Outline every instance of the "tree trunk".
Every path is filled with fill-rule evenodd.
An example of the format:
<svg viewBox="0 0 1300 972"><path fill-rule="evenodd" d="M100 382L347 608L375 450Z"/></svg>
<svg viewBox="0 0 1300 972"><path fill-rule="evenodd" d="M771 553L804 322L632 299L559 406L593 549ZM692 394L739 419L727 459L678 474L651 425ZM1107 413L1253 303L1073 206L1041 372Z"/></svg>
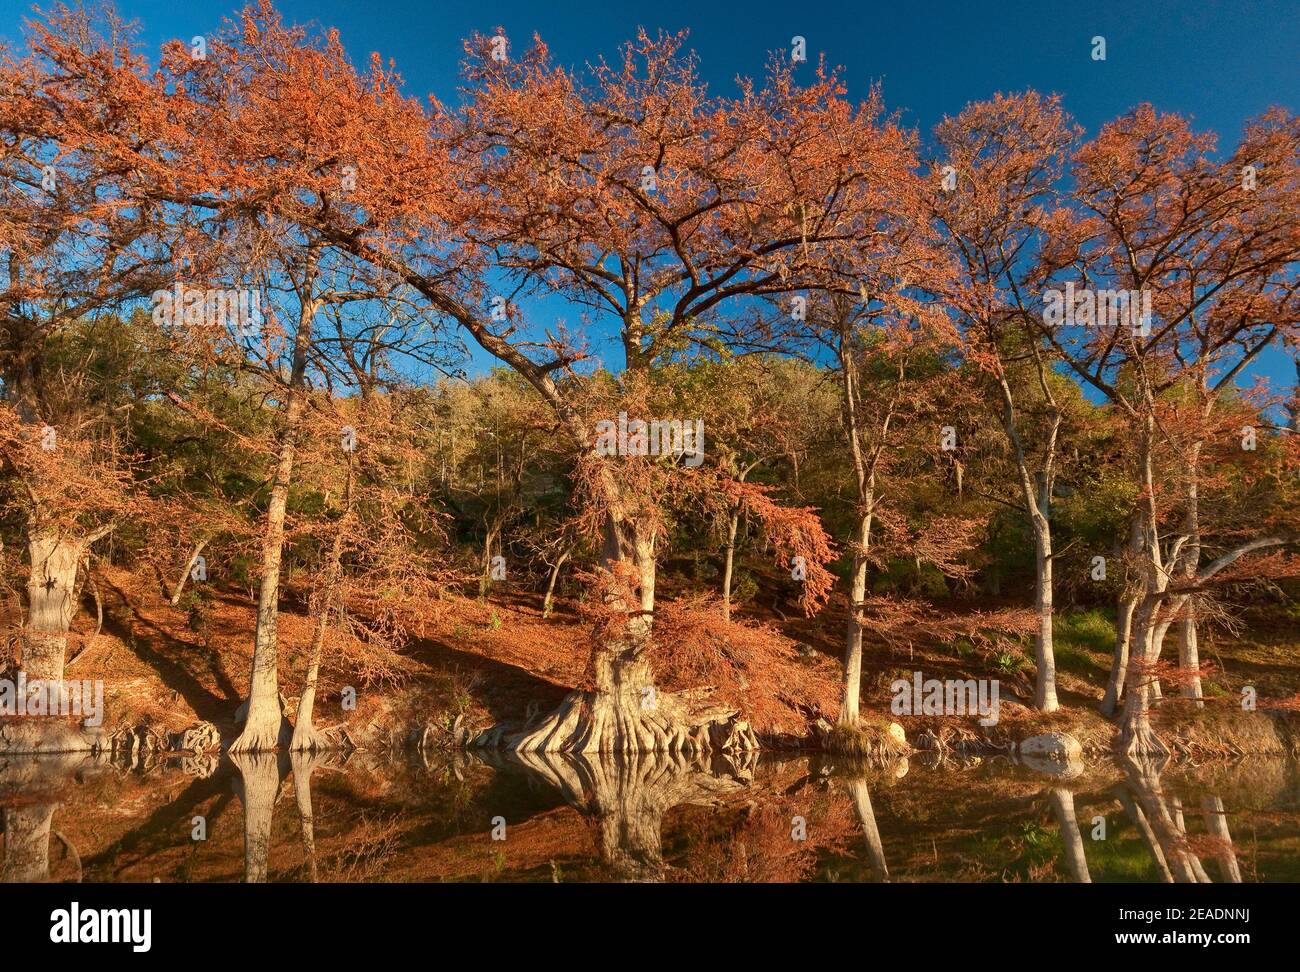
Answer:
<svg viewBox="0 0 1300 972"><path fill-rule="evenodd" d="M1116 635L1116 644L1111 671L1100 710L1103 715L1113 716L1119 703L1123 700L1129 660L1133 617L1138 602L1136 597L1120 599L1117 612Z"/></svg>
<svg viewBox="0 0 1300 972"><path fill-rule="evenodd" d="M270 751L282 744L288 735L280 703L278 677L278 598L287 498L294 461L297 427L301 417L302 403L300 395L292 393L286 416L286 429L268 509L262 556L262 572L260 583L250 690L244 729L229 749L233 753Z"/></svg>
<svg viewBox="0 0 1300 972"><path fill-rule="evenodd" d="M561 570L571 553L572 547L565 549L555 563L551 567L543 603L543 610L542 616L545 620L550 617L554 606L554 595Z"/></svg>
<svg viewBox="0 0 1300 972"><path fill-rule="evenodd" d="M504 740L507 747L515 752L620 753L659 751L689 753L757 748L756 736L732 708L706 702L696 690L675 694L658 692L647 652L651 635L655 590L655 555L653 538L637 534L635 525L614 511L609 515L602 558L614 585L634 575L633 590L625 596L612 586L604 598L615 619L621 614L627 617L620 630L607 636L594 646L591 668L594 690L572 692L554 713Z"/></svg>
<svg viewBox="0 0 1300 972"><path fill-rule="evenodd" d="M1054 410L1045 456L1040 470L1035 473L1031 468L1020 434L1012 389L1004 374L999 375L998 384L1002 399L1003 428L1014 455L1025 508L1034 535L1036 560L1036 606L1038 625L1035 642L1036 670L1034 706L1042 712L1055 712L1059 707L1056 690L1053 632L1053 586L1051 524L1051 508L1056 439L1061 421L1061 414L1042 375L1040 362L1040 383L1045 398Z"/></svg>
<svg viewBox="0 0 1300 972"><path fill-rule="evenodd" d="M1124 704L1121 717L1121 730L1119 745L1121 752L1134 758L1152 754L1166 755L1168 751L1155 733L1150 722L1150 703L1154 680L1151 672L1154 638L1156 634L1153 615L1157 608L1157 599L1148 595L1135 613L1137 625L1131 645Z"/></svg>
<svg viewBox="0 0 1300 972"><path fill-rule="evenodd" d="M1191 873L1197 883L1212 883L1201 862L1196 852L1187 845L1185 821L1180 797L1175 794L1169 798L1169 805L1173 822L1175 827L1175 835L1184 847L1187 863Z"/></svg>
<svg viewBox="0 0 1300 972"><path fill-rule="evenodd" d="M489 526L487 530L482 551L481 572L479 582L479 598L485 598L490 590L492 579L491 575L492 565L492 550L500 529L499 522Z"/></svg>
<svg viewBox="0 0 1300 972"><path fill-rule="evenodd" d="M63 680L69 631L76 605L76 577L87 546L103 532L78 539L71 539L40 529L29 536L28 605L18 669L24 673L29 684L38 680L56 682ZM33 716L0 721L0 752L15 754L28 753L80 752L93 749L94 736L59 718Z"/></svg>
<svg viewBox="0 0 1300 972"><path fill-rule="evenodd" d="M726 759L707 760L678 753L631 752L624 755L557 756L538 753L518 753L516 760L561 792L565 800L596 823L602 859L616 881L662 881L665 869L662 851L662 819L669 810L684 803L715 807L721 799L744 791L752 781L752 765L737 765Z"/></svg>
<svg viewBox="0 0 1300 972"><path fill-rule="evenodd" d="M318 869L314 833L314 822L311 792L311 776L316 758L323 758L310 753L296 751L291 754L290 759L294 780L295 796L299 813L301 830L310 883L318 883Z"/></svg>
<svg viewBox="0 0 1300 972"><path fill-rule="evenodd" d="M170 595L170 603L173 607L178 605L186 583L189 578L198 559L210 540L204 539L197 543Z"/></svg>
<svg viewBox="0 0 1300 972"><path fill-rule="evenodd" d="M1050 528L1045 517L1039 516L1040 522L1035 529L1036 549L1036 609L1038 617L1038 629L1036 639L1036 663L1037 667L1034 706L1042 712L1056 712L1059 707L1056 690L1056 677L1053 636L1053 572Z"/></svg>
<svg viewBox="0 0 1300 972"><path fill-rule="evenodd" d="M1199 460L1203 447L1202 443L1196 442L1189 451L1186 466L1186 500L1185 529L1188 539L1183 552L1181 573L1189 585L1193 584L1199 568L1201 556L1201 540L1199 514ZM1194 600L1189 597L1183 603L1182 617L1179 622L1179 646L1180 696L1193 699L1194 708L1203 708L1202 687L1199 672L1198 638ZM1211 407L1207 401L1206 417Z"/></svg>
<svg viewBox="0 0 1300 972"><path fill-rule="evenodd" d="M1179 621L1179 666L1181 671L1180 694L1184 697L1196 700L1192 703L1195 708L1204 708L1202 684L1199 673L1199 665L1198 635L1193 603L1189 601L1184 608L1184 615Z"/></svg>
<svg viewBox="0 0 1300 972"><path fill-rule="evenodd" d="M1159 519L1156 503L1154 444L1155 421L1153 408L1143 416L1138 466L1143 490L1143 505L1138 528L1143 559L1142 580L1142 599L1134 614L1135 627L1130 642L1130 653L1119 743L1120 751L1132 761L1151 755L1167 755L1168 751L1155 733L1150 722L1150 700L1158 689L1154 674L1154 665L1164 630L1169 622L1160 620L1162 597L1168 586L1169 576L1163 563L1158 529Z"/></svg>
<svg viewBox="0 0 1300 972"><path fill-rule="evenodd" d="M866 553L869 547L872 523L871 513L860 517L854 551L854 567L851 579L849 611L847 620L841 706L838 723L848 726L857 726L860 718L860 701L862 654L863 605L865 598L868 563Z"/></svg>
<svg viewBox="0 0 1300 972"><path fill-rule="evenodd" d="M1185 834L1174 818L1165 799L1158 771L1155 764L1150 758L1126 758L1122 761L1132 793L1141 810L1136 819L1144 821L1139 826L1167 880L1179 883L1199 883L1194 856L1189 849Z"/></svg>
<svg viewBox="0 0 1300 972"><path fill-rule="evenodd" d="M62 679L66 655L67 637L75 610L75 586L78 568L83 557L84 543L44 531L33 534L29 539L28 615L24 631L22 669L30 680L38 679L56 681Z"/></svg>
<svg viewBox="0 0 1300 972"><path fill-rule="evenodd" d="M1128 590L1126 577L1126 589L1118 601L1116 627L1116 645L1109 679L1100 710L1105 716L1113 716L1118 706L1124 700L1132 642L1134 614L1141 596ZM1127 548L1130 554L1136 556L1142 554L1144 537L1144 521L1140 512L1130 518Z"/></svg>
<svg viewBox="0 0 1300 972"><path fill-rule="evenodd" d="M7 883L41 883L47 881L50 875L49 852L52 820L57 804L37 804L4 810L5 855L0 874L0 881Z"/></svg>
<svg viewBox="0 0 1300 972"><path fill-rule="evenodd" d="M1226 813L1222 799L1216 796L1203 798L1202 805L1208 833L1217 840L1215 855L1218 862L1222 882L1227 883L1242 883L1242 876L1228 825Z"/></svg>
<svg viewBox="0 0 1300 972"><path fill-rule="evenodd" d="M725 553L725 560L722 584L723 619L729 622L731 618L731 597L734 557L736 539L739 522L739 508L733 510L730 516Z"/></svg>
<svg viewBox="0 0 1300 972"><path fill-rule="evenodd" d="M877 463L885 445L892 419L892 407L880 423L879 440L874 450L864 450L856 375L852 353L845 338L841 337L839 349L843 419L852 460L858 506L858 522L853 544L854 568L850 583L850 599L845 636L845 655L842 673L841 707L837 722L842 726L857 727L860 717L863 605L866 593L867 553L870 547L874 510Z"/></svg>
<svg viewBox="0 0 1300 972"><path fill-rule="evenodd" d="M1124 786L1120 786L1117 791L1121 803L1148 849L1163 883L1174 883L1174 878L1160 844L1144 812Z"/></svg>
<svg viewBox="0 0 1300 972"><path fill-rule="evenodd" d="M293 473L297 442L305 410L305 375L316 303L308 298L301 305L278 460L269 500L263 545L255 640L248 704L244 729L229 749L232 754L273 750L289 740L289 729L282 710L278 682L278 599L288 494ZM308 256L303 291L310 294L314 287L316 256L313 250Z"/></svg>
<svg viewBox="0 0 1300 972"><path fill-rule="evenodd" d="M308 752L328 748L329 744L325 736L315 730L313 720L314 704L324 640L329 618L334 591L331 583L324 596L325 601L318 614L309 651L308 662L303 691L300 697L294 726L289 748L293 753Z"/></svg>
<svg viewBox="0 0 1300 972"><path fill-rule="evenodd" d="M313 722L314 703L325 637L332 610L341 611L342 605L337 604L341 579L344 538L351 514L355 472L353 458L349 455L342 505L343 509L342 518L336 527L326 568L324 588L322 592L308 658L308 663L304 687L300 699L290 746L291 751L298 752L312 751L329 748L328 738L315 730Z"/></svg>

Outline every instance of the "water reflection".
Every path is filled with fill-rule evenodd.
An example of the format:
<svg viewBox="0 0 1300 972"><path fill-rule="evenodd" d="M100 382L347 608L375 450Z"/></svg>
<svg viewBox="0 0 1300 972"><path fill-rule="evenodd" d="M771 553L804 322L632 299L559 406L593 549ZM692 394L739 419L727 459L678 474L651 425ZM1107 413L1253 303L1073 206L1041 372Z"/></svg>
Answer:
<svg viewBox="0 0 1300 972"><path fill-rule="evenodd" d="M1201 804L1206 836L1194 838L1188 833L1188 822L1181 797L1176 793L1167 793L1161 779L1163 767L1154 759L1126 759L1121 763L1126 775L1126 792L1121 799L1147 845L1163 880L1169 883L1211 883L1210 878L1198 854L1198 849L1209 850L1217 859L1221 880L1238 884L1242 879L1240 866L1232 840L1223 800L1216 792L1203 795Z"/></svg>
<svg viewBox="0 0 1300 972"><path fill-rule="evenodd" d="M6 841L6 852L4 864L0 877L6 883L31 882L43 882L49 879L49 858L51 826L56 804L37 804L26 807L6 810L4 814Z"/></svg>
<svg viewBox="0 0 1300 972"><path fill-rule="evenodd" d="M851 777L845 781L845 787L852 801L863 832L867 856L870 866L873 880L880 882L888 882L889 876L882 840L871 802L867 777L864 775Z"/></svg>
<svg viewBox="0 0 1300 972"><path fill-rule="evenodd" d="M7 882L90 881L724 881L1154 881L1190 883L1297 880L1300 870L1293 850L1300 831L1300 775L1296 763L1277 760L1198 768L1146 761L1087 767L1015 766L1004 758L945 760L929 756L883 765L796 758L694 759L678 756L488 756L460 753L441 759L336 758L325 754L243 756L214 763L173 759L114 766L76 755L0 762L1 879ZM509 819L507 839L493 840L493 819ZM1242 826L1249 831L1248 854L1233 839ZM206 840L193 836L195 819L204 820Z"/></svg>
<svg viewBox="0 0 1300 972"><path fill-rule="evenodd" d="M80 857L72 840L53 828L54 815L61 805L57 795L58 787L87 767L93 769L95 764L83 754L46 754L33 757L0 760L0 806L4 806L3 815L5 851L0 868L0 883L46 882L51 879L51 840L58 840L73 871L72 880L80 881L82 869Z"/></svg>
<svg viewBox="0 0 1300 972"><path fill-rule="evenodd" d="M1082 834L1077 820L1073 791L1062 787L1054 787L1050 790L1049 797L1058 825L1067 863L1072 879L1075 883L1091 883Z"/></svg>
<svg viewBox="0 0 1300 972"><path fill-rule="evenodd" d="M617 879L631 881L658 881L663 879L662 824L665 813L681 805L718 806L724 798L746 790L752 782L756 754L750 753L734 758L722 755L707 757L676 753L588 754L553 754L532 752L511 754L508 758L559 791L567 803L596 823L602 860Z"/></svg>
<svg viewBox="0 0 1300 972"><path fill-rule="evenodd" d="M257 753L243 753L229 757L238 772L234 788L243 808L244 862L244 880L248 883L260 883L267 881L267 867L270 850L274 808L282 779L279 763L288 759L275 754Z"/></svg>

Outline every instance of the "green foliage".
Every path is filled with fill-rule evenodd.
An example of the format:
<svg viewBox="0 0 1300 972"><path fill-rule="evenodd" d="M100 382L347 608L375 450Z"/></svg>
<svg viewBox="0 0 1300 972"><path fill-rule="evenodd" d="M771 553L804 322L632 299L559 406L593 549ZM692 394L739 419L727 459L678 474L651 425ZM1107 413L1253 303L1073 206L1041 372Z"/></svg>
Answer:
<svg viewBox="0 0 1300 972"><path fill-rule="evenodd" d="M1053 639L1056 663L1059 670L1082 676L1095 676L1109 672L1109 657L1114 651L1116 637L1112 612L1093 609L1085 611L1056 614L1053 619Z"/></svg>
<svg viewBox="0 0 1300 972"><path fill-rule="evenodd" d="M995 655L993 660L995 669L1004 675L1013 676L1025 670L1030 667L1030 662L1023 654L1016 650L1009 649L1000 652Z"/></svg>
<svg viewBox="0 0 1300 972"><path fill-rule="evenodd" d="M903 594L934 599L946 597L949 593L948 582L942 573L932 565L923 563L919 565L913 560L896 559L889 562L887 569L873 579L871 585L873 592L880 594Z"/></svg>
<svg viewBox="0 0 1300 972"><path fill-rule="evenodd" d="M734 604L743 604L749 602L756 596L759 590L759 585L753 574L747 571L742 570L734 572L731 595Z"/></svg>

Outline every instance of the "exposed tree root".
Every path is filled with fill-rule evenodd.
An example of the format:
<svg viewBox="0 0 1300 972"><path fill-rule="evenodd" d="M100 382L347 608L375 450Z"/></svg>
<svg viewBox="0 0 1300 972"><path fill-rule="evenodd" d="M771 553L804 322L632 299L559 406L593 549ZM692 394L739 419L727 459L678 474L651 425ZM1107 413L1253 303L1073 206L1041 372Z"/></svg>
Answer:
<svg viewBox="0 0 1300 972"><path fill-rule="evenodd" d="M172 736L172 749L198 754L219 751L221 747L221 737L218 729L212 722L202 721Z"/></svg>
<svg viewBox="0 0 1300 972"><path fill-rule="evenodd" d="M240 734L229 747L229 754L269 753L288 746L292 738L293 728L287 716L287 703L282 695L278 695L278 704L252 707L247 700L236 713L236 721L244 720L245 724Z"/></svg>
<svg viewBox="0 0 1300 972"><path fill-rule="evenodd" d="M1168 756L1170 751L1146 720L1141 720L1136 722L1126 722L1122 729L1118 742L1119 751L1126 758L1139 760L1147 758Z"/></svg>
<svg viewBox="0 0 1300 972"><path fill-rule="evenodd" d="M661 753L689 755L757 750L758 739L734 708L704 702L702 690L693 692L634 695L630 693L572 692L555 711L517 733L491 730L475 740L475 745L504 748L514 752L612 753Z"/></svg>
<svg viewBox="0 0 1300 972"><path fill-rule="evenodd" d="M322 752L335 748L337 744L326 731L299 725L294 730L289 748L292 753L307 753Z"/></svg>

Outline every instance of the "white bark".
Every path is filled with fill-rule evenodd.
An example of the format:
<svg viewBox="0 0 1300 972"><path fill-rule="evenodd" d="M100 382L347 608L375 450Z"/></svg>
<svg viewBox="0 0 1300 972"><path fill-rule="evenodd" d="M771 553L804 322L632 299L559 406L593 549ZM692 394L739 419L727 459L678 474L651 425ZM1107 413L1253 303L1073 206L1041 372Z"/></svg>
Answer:
<svg viewBox="0 0 1300 972"><path fill-rule="evenodd" d="M305 379L312 324L318 306L316 300L304 298L301 304L277 463L268 505L263 545L255 640L247 712L244 729L229 749L233 753L268 751L289 742L290 731L282 712L278 682L278 601L287 501L295 463L297 442L305 410ZM304 294L313 292L316 271L316 254L313 249L308 255L303 286Z"/></svg>
<svg viewBox="0 0 1300 972"><path fill-rule="evenodd" d="M230 758L240 773L241 790L240 795L243 806L245 865L245 883L263 883L267 880L274 807L281 782L277 756L273 753L263 752L232 753Z"/></svg>
<svg viewBox="0 0 1300 972"><path fill-rule="evenodd" d="M733 510L730 515L728 526L722 587L723 616L725 621L731 621L731 597L735 546L739 520L739 510Z"/></svg>
<svg viewBox="0 0 1300 972"><path fill-rule="evenodd" d="M881 838L871 802L866 777L858 777L846 780L846 786L853 801L855 810L863 829L868 859L872 869L873 879L878 882L888 882L889 874Z"/></svg>
<svg viewBox="0 0 1300 972"><path fill-rule="evenodd" d="M1226 883L1242 883L1242 875L1228 825L1226 812L1222 799L1216 796L1205 797L1202 803L1208 833L1217 840L1216 856L1222 881Z"/></svg>
<svg viewBox="0 0 1300 972"><path fill-rule="evenodd" d="M1137 598L1125 597L1120 600L1117 612L1116 635L1116 643L1110 675L1100 709L1101 713L1107 716L1112 716L1123 699L1127 674L1132 636L1133 618L1137 603Z"/></svg>
<svg viewBox="0 0 1300 972"><path fill-rule="evenodd" d="M1073 880L1077 883L1092 883L1086 857L1083 840L1076 816L1073 793L1069 789L1053 788L1050 797L1058 823L1067 863Z"/></svg>
<svg viewBox="0 0 1300 972"><path fill-rule="evenodd" d="M177 606L179 602L186 584L198 559L209 542L209 539L203 539L196 544L181 574L173 588L170 598L170 606Z"/></svg>

